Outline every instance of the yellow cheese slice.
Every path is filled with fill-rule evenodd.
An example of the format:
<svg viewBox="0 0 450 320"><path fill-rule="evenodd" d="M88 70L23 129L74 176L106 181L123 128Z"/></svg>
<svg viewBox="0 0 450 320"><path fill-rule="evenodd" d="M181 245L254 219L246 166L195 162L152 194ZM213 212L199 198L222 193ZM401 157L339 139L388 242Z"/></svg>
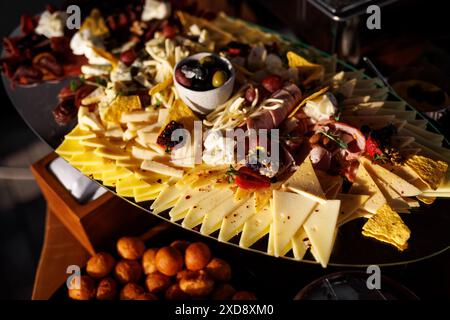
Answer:
<svg viewBox="0 0 450 320"><path fill-rule="evenodd" d="M130 155L118 148L102 147L100 147L96 149L95 148L94 153L96 155L107 159L116 160L123 160L130 159Z"/></svg>
<svg viewBox="0 0 450 320"><path fill-rule="evenodd" d="M365 157L361 157L360 161L371 175L371 176L375 176L386 183L387 185L401 196L404 197L410 197L420 195L421 191L413 185L409 183L405 180L381 166L377 164L373 163Z"/></svg>
<svg viewBox="0 0 450 320"><path fill-rule="evenodd" d="M155 161L149 160L144 160L141 165L141 169L146 170L157 173L163 175L170 176L178 178L182 178L184 171Z"/></svg>
<svg viewBox="0 0 450 320"><path fill-rule="evenodd" d="M93 175L102 174L105 172L113 172L116 168L116 166L114 164L110 163L103 163L105 164L97 165L86 165L81 167L80 171L85 174L88 175Z"/></svg>
<svg viewBox="0 0 450 320"><path fill-rule="evenodd" d="M65 136L65 139L72 140L80 140L94 138L96 137L96 134L94 132L86 131L81 130L79 126L77 125L70 133Z"/></svg>
<svg viewBox="0 0 450 320"><path fill-rule="evenodd" d="M90 148L86 148L77 140L69 140L65 139L62 143L55 151L58 155L63 156L69 156L82 154L86 152Z"/></svg>
<svg viewBox="0 0 450 320"><path fill-rule="evenodd" d="M188 188L186 192L180 197L173 208L169 212L172 221L177 221L184 217L189 209L196 205L202 200L210 196L216 190L210 186L204 186L197 188Z"/></svg>
<svg viewBox="0 0 450 320"><path fill-rule="evenodd" d="M274 256L281 256L282 251L290 242L292 238L317 205L316 201L299 194L274 190L273 193L273 217L274 239Z"/></svg>
<svg viewBox="0 0 450 320"><path fill-rule="evenodd" d="M325 268L327 265L334 245L336 226L340 208L341 200L329 200L324 204L319 204L313 211L309 217L305 222L303 226L307 235L316 254L319 263Z"/></svg>
<svg viewBox="0 0 450 320"><path fill-rule="evenodd" d="M229 189L222 189L224 190L217 189L213 189L210 196L202 200L197 204L190 208L187 214L184 218L182 222L183 227L191 229L201 224L203 220L205 215L213 210L218 206L224 201L230 200L233 196L233 192Z"/></svg>
<svg viewBox="0 0 450 320"><path fill-rule="evenodd" d="M142 180L135 177L135 175L131 175L127 177L119 180L116 185L116 190L121 190L123 191L131 189L134 190L134 189L147 188L147 189L151 187L149 184Z"/></svg>
<svg viewBox="0 0 450 320"><path fill-rule="evenodd" d="M205 215L201 227L200 232L203 234L208 235L214 232L220 228L223 219L226 215L235 210L244 202L252 198L244 198L236 199L235 200L233 196L231 199L224 200L222 203L210 212Z"/></svg>
<svg viewBox="0 0 450 320"><path fill-rule="evenodd" d="M255 202L254 197L250 197L250 198L234 211L228 214L223 218L218 240L224 242L228 241L235 236L239 234L242 230L244 223L256 213Z"/></svg>
<svg viewBox="0 0 450 320"><path fill-rule="evenodd" d="M370 197L369 195L362 195L344 194L340 194L337 196L337 200L341 200L340 213L338 219L338 223L344 221L349 217L358 209L362 207L363 205Z"/></svg>
<svg viewBox="0 0 450 320"><path fill-rule="evenodd" d="M297 193L309 198L314 201L321 203L325 203L326 199L309 157L307 156L305 160L296 171L282 186L286 189Z"/></svg>
<svg viewBox="0 0 450 320"><path fill-rule="evenodd" d="M303 227L301 227L297 233L293 238L291 241L292 243L292 248L295 261L296 260L303 260L304 257L311 245L308 237Z"/></svg>
<svg viewBox="0 0 450 320"><path fill-rule="evenodd" d="M134 198L137 203L149 201L156 199L159 193L157 192L155 193L151 193L140 195L138 195L134 194Z"/></svg>
<svg viewBox="0 0 450 320"><path fill-rule="evenodd" d="M173 206L180 197L185 193L189 186L181 186L177 184L164 188L152 204L150 208L151 208L156 215L167 209Z"/></svg>
<svg viewBox="0 0 450 320"><path fill-rule="evenodd" d="M272 212L271 205L267 205L264 207L253 216L245 222L240 239L239 245L244 248L250 247L260 239L270 232L270 226L272 222Z"/></svg>
<svg viewBox="0 0 450 320"><path fill-rule="evenodd" d="M391 188L391 185L388 184L384 181L380 179L376 176L372 176L372 177L386 199L388 204L395 210L399 212L404 212L408 210L409 209L409 205L408 204L396 191Z"/></svg>
<svg viewBox="0 0 450 320"><path fill-rule="evenodd" d="M364 165L360 164L357 171L355 180L352 185L349 191L350 194L357 194L370 195L370 197L364 204L362 208L372 213L376 213L377 210L387 202L381 191L378 187L365 168Z"/></svg>
<svg viewBox="0 0 450 320"><path fill-rule="evenodd" d="M273 222L270 226L269 236L268 241L267 248L267 252L268 254L273 256L274 254L274 236L275 230L274 232Z"/></svg>
<svg viewBox="0 0 450 320"><path fill-rule="evenodd" d="M119 196L126 197L134 197L134 193L133 189L121 190L117 190L116 188L116 192ZM116 187L118 182L118 180L116 183Z"/></svg>
<svg viewBox="0 0 450 320"><path fill-rule="evenodd" d="M133 172L127 169L118 167L112 172L104 172L102 176L103 176L103 179L101 180L117 180L126 178L133 175Z"/></svg>
<svg viewBox="0 0 450 320"><path fill-rule="evenodd" d="M70 158L70 163L74 166L96 165L101 165L105 163L105 160L98 156L92 152L87 152L83 154L81 154L73 155L71 159Z"/></svg>

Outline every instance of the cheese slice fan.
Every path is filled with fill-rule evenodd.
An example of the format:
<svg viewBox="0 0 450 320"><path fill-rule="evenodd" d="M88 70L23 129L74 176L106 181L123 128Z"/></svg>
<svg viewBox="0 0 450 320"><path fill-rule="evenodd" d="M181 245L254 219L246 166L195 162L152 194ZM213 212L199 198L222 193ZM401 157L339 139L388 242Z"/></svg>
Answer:
<svg viewBox="0 0 450 320"><path fill-rule="evenodd" d="M251 197L243 204L238 208L224 217L223 219L218 238L219 241L225 242L229 240L235 236L242 231L243 226L246 221L254 215L256 211L254 198Z"/></svg>
<svg viewBox="0 0 450 320"><path fill-rule="evenodd" d="M371 196L364 204L362 208L372 213L376 213L377 210L387 202L381 191L378 187L365 168L364 165L360 164L357 171L355 180L351 187L349 191L350 194L358 194L369 195Z"/></svg>

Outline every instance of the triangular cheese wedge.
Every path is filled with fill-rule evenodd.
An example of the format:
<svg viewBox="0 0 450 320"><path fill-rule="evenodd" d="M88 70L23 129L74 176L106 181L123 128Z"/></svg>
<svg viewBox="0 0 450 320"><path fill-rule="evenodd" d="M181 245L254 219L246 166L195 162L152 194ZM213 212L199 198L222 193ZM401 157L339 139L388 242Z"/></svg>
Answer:
<svg viewBox="0 0 450 320"><path fill-rule="evenodd" d="M324 204L319 204L313 211L307 220L305 221L304 226L305 231L317 256L318 261L324 268L327 266L334 244L336 226L340 208L341 200L329 200Z"/></svg>
<svg viewBox="0 0 450 320"><path fill-rule="evenodd" d="M309 157L308 156L305 160L296 171L282 186L286 189L295 192L311 199L314 201L321 203L325 203L326 199Z"/></svg>
<svg viewBox="0 0 450 320"><path fill-rule="evenodd" d="M218 240L224 242L228 241L242 231L244 223L256 213L255 204L253 197L247 201L235 210L227 215L223 218Z"/></svg>
<svg viewBox="0 0 450 320"><path fill-rule="evenodd" d="M204 199L208 197L212 194L214 189L210 186L205 186L197 188L188 188L184 194L180 197L173 208L169 212L172 221L177 221L184 217L187 213L187 211Z"/></svg>
<svg viewBox="0 0 450 320"><path fill-rule="evenodd" d="M200 232L207 235L211 234L220 228L223 218L228 214L235 210L246 201L253 200L251 197L245 198L235 199L232 197L227 200L222 201L222 203L213 210L212 210L205 215L201 227Z"/></svg>
<svg viewBox="0 0 450 320"><path fill-rule="evenodd" d="M270 232L270 227L272 220L272 212L271 205L268 205L258 212L248 220L245 222L242 233L240 239L239 245L244 248L250 247L260 239Z"/></svg>
<svg viewBox="0 0 450 320"><path fill-rule="evenodd" d="M302 226L292 240L292 246L294 258L296 260L303 260L304 257L309 248L310 248L311 244L307 235L303 227Z"/></svg>
<svg viewBox="0 0 450 320"><path fill-rule="evenodd" d="M360 160L364 165L368 172L376 176L383 181L386 182L389 187L397 192L400 196L405 197L411 197L419 195L421 191L413 185L409 183L405 180L381 166L377 164L371 162L366 157L361 157Z"/></svg>
<svg viewBox="0 0 450 320"><path fill-rule="evenodd" d="M363 195L343 194L339 194L337 197L338 200L341 200L340 213L338 219L338 223L340 223L344 221L354 213L357 209L362 207L363 205L370 197L369 195Z"/></svg>
<svg viewBox="0 0 450 320"><path fill-rule="evenodd" d="M196 205L191 208L183 220L182 225L183 227L191 229L202 223L204 216L208 213L212 211L224 201L229 201L233 196L233 192L229 189L214 189L211 193L211 195L201 201Z"/></svg>
<svg viewBox="0 0 450 320"><path fill-rule="evenodd" d="M274 239L274 256L281 256L283 250L290 242L292 238L303 224L306 219L317 205L316 201L299 194L274 190L273 193L273 217Z"/></svg>
<svg viewBox="0 0 450 320"><path fill-rule="evenodd" d="M388 204L397 211L403 211L409 209L409 206L407 202L384 181L380 179L376 176L372 176L372 177L379 188L383 194L383 195L387 201Z"/></svg>
<svg viewBox="0 0 450 320"><path fill-rule="evenodd" d="M267 252L268 254L273 256L274 254L274 232L273 222L270 226L269 239L268 237Z"/></svg>
<svg viewBox="0 0 450 320"><path fill-rule="evenodd" d="M358 194L369 195L371 196L364 204L362 208L372 213L376 213L377 210L387 202L382 193L365 168L364 165L360 164L357 171L355 180L352 185L349 192L351 194Z"/></svg>

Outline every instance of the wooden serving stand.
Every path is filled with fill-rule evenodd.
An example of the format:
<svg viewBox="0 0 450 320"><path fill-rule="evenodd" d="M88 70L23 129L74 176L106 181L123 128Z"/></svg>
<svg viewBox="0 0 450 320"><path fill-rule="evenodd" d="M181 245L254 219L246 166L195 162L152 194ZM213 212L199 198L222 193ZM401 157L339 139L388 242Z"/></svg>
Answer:
<svg viewBox="0 0 450 320"><path fill-rule="evenodd" d="M161 224L161 220L145 212L110 192L106 193L97 199L84 204L78 203L48 168L49 164L58 157L55 153L51 153L31 166L31 170L47 202L46 232L41 256L36 275L32 299L48 299L65 281L68 275L66 273L67 266L72 265L84 266L88 258L98 250L114 250L115 240L124 235L139 235L147 231L153 226Z"/></svg>

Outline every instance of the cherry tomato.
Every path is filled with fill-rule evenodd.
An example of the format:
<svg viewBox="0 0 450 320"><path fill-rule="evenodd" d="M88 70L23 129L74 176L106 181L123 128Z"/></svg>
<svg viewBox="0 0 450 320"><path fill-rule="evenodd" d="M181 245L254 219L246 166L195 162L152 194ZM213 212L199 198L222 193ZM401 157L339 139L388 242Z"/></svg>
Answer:
<svg viewBox="0 0 450 320"><path fill-rule="evenodd" d="M235 181L236 185L244 189L261 189L270 187L270 178L263 176L258 173L247 167L241 167L238 171Z"/></svg>

